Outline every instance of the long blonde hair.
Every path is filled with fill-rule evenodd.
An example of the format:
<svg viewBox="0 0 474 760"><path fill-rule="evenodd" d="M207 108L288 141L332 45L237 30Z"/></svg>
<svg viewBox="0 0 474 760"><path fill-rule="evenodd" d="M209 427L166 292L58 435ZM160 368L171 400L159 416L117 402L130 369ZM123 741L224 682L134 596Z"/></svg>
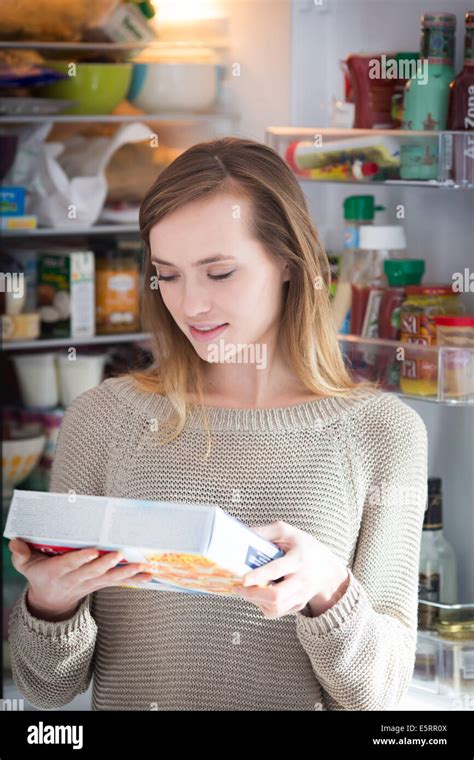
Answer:
<svg viewBox="0 0 474 760"><path fill-rule="evenodd" d="M145 244L142 272L144 285L140 305L143 328L151 333L153 363L148 369L131 371L130 375L142 390L167 396L176 414L167 423L175 426L165 443L177 437L184 427L188 411L195 406L202 415L207 433L209 454L211 433L205 414L203 390L203 361L198 355L165 306L158 290L147 286L157 274L150 260L150 229L168 214L192 201L225 193L249 199L252 207L251 235L278 261L288 264L291 280L284 283L286 294L279 335L286 343L289 362L296 376L309 391L322 396L351 396L361 385L353 381L345 367L332 318L329 298L330 270L327 256L308 211L304 195L297 180L283 159L271 148L256 141L230 136L196 144L183 152L161 172L144 197L139 212L140 235ZM197 398L197 404L188 401L191 395Z"/></svg>

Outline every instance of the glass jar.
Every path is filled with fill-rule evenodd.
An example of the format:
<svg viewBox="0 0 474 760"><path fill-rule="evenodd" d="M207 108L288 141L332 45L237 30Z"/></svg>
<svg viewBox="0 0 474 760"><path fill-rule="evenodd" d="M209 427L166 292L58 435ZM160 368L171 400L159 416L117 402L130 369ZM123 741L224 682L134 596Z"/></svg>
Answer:
<svg viewBox="0 0 474 760"><path fill-rule="evenodd" d="M435 317L441 315L451 315L462 314L465 308L459 298L459 293L453 292L451 285L426 284L428 285L410 286L406 287L406 298L400 308L400 335L402 344L415 344L423 346L431 346L436 345L436 330ZM436 395L437 391L437 357L426 351L424 357L419 350L410 352L406 347L401 369L400 388L403 393L425 396Z"/></svg>
<svg viewBox="0 0 474 760"><path fill-rule="evenodd" d="M107 334L137 332L140 328L139 305L139 264L135 252L112 247L96 252L96 334Z"/></svg>
<svg viewBox="0 0 474 760"><path fill-rule="evenodd" d="M442 620L436 625L438 634L446 643L442 650L444 679L447 689L455 694L460 694L474 691L474 620L460 620L456 622L449 620Z"/></svg>
<svg viewBox="0 0 474 760"><path fill-rule="evenodd" d="M474 315L466 316L443 316L435 317L437 345L447 347L440 352L440 388L443 399L455 400L469 402L474 400Z"/></svg>

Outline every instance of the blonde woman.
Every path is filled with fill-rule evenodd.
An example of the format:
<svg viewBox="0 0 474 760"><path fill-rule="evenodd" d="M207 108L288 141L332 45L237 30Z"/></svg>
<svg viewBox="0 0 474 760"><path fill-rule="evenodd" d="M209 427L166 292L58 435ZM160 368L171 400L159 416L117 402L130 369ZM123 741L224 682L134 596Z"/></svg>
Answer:
<svg viewBox="0 0 474 760"><path fill-rule="evenodd" d="M67 704L93 680L92 710L387 710L396 707L408 689L414 665L417 618L418 561L426 494L427 466L426 430L419 416L395 396L353 382L346 370L330 315L328 262L296 178L275 151L254 141L229 137L192 146L167 167L147 192L139 213L144 248L142 322L153 335L154 364L146 370L108 379L75 399L63 419L52 472L51 491L216 504L283 548L286 555L248 573L238 596L196 595L119 587L129 577L143 577L142 567L114 568L107 557L95 560L88 549L49 559L30 551L24 542L12 540L13 563L28 581L12 612L9 631L13 676L23 695L38 707L53 708Z"/></svg>

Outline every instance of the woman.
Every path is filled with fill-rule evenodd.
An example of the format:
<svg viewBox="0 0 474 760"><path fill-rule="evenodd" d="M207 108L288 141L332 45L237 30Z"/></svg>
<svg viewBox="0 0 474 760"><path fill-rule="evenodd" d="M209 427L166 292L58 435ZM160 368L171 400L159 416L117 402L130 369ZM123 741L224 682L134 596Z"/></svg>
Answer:
<svg viewBox="0 0 474 760"><path fill-rule="evenodd" d="M109 379L75 399L63 419L52 471L50 491L217 504L281 547L286 555L248 573L238 596L196 595L120 587L129 577L144 578L140 565L112 569L109 556L94 560L90 548L46 560L18 540L10 541L14 565L29 580L11 615L9 634L14 681L28 700L42 708L61 707L87 688L94 675L92 710L383 710L394 708L408 689L414 665L417 616L418 563L427 481L426 430L419 416L395 396L354 384L346 372L330 317L328 261L311 221L300 186L282 159L271 148L250 140L226 138L192 146L163 171L142 200L139 225L145 245L142 321L154 336L154 364L149 370Z"/></svg>

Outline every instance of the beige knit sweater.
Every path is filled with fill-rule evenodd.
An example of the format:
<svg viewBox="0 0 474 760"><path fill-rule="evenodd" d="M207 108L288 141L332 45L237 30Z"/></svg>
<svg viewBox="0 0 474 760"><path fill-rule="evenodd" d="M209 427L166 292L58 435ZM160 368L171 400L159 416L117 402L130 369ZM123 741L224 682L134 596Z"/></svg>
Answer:
<svg viewBox="0 0 474 760"><path fill-rule="evenodd" d="M210 408L210 420L216 436L211 458L202 460L208 438L195 411L178 439L162 448L156 443L156 424L172 411L168 398L135 389L128 376L108 379L72 401L62 422L52 473L50 491L149 499L217 504L249 525L263 525L281 519L315 536L343 560L350 570L350 583L341 600L320 616L310 618L301 611L275 619L265 618L259 608L246 599L115 587L100 590L87 596L72 619L51 623L32 616L25 605L26 584L11 613L9 631L13 677L24 697L37 707L48 709L63 706L93 683L92 710L386 710L394 708L409 687L414 665L417 618L418 565L427 482L427 432L419 415L393 395L374 391L351 400L325 399L274 409Z"/></svg>

